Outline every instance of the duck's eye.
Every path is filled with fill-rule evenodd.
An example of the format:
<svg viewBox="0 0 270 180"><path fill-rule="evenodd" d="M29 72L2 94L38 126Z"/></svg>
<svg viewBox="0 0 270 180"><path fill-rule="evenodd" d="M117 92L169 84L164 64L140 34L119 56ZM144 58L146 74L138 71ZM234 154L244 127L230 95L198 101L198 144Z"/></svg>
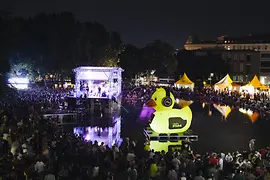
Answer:
<svg viewBox="0 0 270 180"><path fill-rule="evenodd" d="M155 101L157 101L157 98L154 98Z"/></svg>

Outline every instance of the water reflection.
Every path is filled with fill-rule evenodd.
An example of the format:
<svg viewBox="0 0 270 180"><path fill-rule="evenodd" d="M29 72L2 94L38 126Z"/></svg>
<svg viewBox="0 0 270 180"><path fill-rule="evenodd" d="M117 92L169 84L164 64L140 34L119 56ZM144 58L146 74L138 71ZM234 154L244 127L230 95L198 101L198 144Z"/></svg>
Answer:
<svg viewBox="0 0 270 180"><path fill-rule="evenodd" d="M119 146L120 145L122 141L121 136L121 117L118 118L117 117L114 126L110 127L103 127L105 128L94 126L96 127L87 126L89 127L74 127L73 130L74 135L82 137L85 141L93 141L91 142L97 141L99 145L100 144L103 142L104 144L110 146L108 147L113 147L111 146L115 145Z"/></svg>
<svg viewBox="0 0 270 180"><path fill-rule="evenodd" d="M243 114L247 115L252 123L252 124L256 122L258 120L259 116L260 115L256 112L251 111L253 110L248 109L248 110L241 108L239 108L239 112L243 113Z"/></svg>
<svg viewBox="0 0 270 180"><path fill-rule="evenodd" d="M239 108L231 107L227 105L213 104L213 107L221 114L223 119L221 119L227 121L227 118L233 110L236 110L245 115L247 115L252 123L252 124L256 122L258 120L259 116L259 114L258 113L253 111L250 109ZM212 108L211 104L208 104L204 103L203 101L202 106L203 110L206 106L207 104L208 109L208 115L211 116L212 116Z"/></svg>
<svg viewBox="0 0 270 180"><path fill-rule="evenodd" d="M192 143L192 149L197 150L202 152L206 152L214 150L217 151L226 151L224 152L235 151L241 149L248 149L248 142L253 138L257 139L256 145L258 148L263 147L270 143L269 137L270 133L269 131L270 121L267 121L263 116L258 114L258 113L247 108L239 108L235 106L230 106L222 105L207 103L199 103L195 102L190 105L190 107L193 113L193 118L192 123L190 129L194 132L192 133L199 136L198 142ZM130 136L130 130L129 128L134 129L135 124L131 124L127 129L127 136ZM127 118L124 117L125 122L123 123L125 124L129 123L130 116ZM138 110L136 118L138 118L141 112L145 108L141 108L143 109ZM159 141L155 141L156 145L159 146L161 145ZM133 110L129 109L130 113ZM143 121L146 123L149 121ZM134 135L137 133L131 133ZM137 124L139 124L137 120Z"/></svg>
<svg viewBox="0 0 270 180"><path fill-rule="evenodd" d="M213 104L214 108L219 111L222 115L224 119L225 120L226 120L228 116L231 112L232 110L230 106L222 105Z"/></svg>

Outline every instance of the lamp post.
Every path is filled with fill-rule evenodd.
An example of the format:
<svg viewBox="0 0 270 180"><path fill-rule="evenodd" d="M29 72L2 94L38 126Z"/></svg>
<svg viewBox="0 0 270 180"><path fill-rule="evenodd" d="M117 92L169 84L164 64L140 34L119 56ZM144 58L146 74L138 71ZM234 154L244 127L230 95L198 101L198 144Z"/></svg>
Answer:
<svg viewBox="0 0 270 180"><path fill-rule="evenodd" d="M210 87L212 84L212 78L214 75L214 73L210 73L209 79L210 81Z"/></svg>

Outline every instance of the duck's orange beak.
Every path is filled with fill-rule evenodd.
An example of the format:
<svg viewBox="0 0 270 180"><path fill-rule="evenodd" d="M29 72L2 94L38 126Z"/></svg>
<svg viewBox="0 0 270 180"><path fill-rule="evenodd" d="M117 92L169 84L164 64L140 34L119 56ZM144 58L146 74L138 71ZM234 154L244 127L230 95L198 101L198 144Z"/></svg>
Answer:
<svg viewBox="0 0 270 180"><path fill-rule="evenodd" d="M146 101L146 106L151 107L155 107L157 105L153 99L150 99L147 103Z"/></svg>

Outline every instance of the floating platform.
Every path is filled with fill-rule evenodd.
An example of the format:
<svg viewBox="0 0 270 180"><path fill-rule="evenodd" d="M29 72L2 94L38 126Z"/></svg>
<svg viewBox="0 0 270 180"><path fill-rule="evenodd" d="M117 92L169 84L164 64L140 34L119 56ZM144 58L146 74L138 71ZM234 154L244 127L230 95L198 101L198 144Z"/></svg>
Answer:
<svg viewBox="0 0 270 180"><path fill-rule="evenodd" d="M166 152L170 150L181 150L182 145L182 141L186 141L187 140L192 143L193 142L197 142L199 137L197 135L187 134L182 135L184 134L170 133L171 134L164 133L157 133L153 131L150 127L149 127L144 130L145 137L146 136L149 140L150 144L150 148L155 150L156 151L164 151Z"/></svg>

